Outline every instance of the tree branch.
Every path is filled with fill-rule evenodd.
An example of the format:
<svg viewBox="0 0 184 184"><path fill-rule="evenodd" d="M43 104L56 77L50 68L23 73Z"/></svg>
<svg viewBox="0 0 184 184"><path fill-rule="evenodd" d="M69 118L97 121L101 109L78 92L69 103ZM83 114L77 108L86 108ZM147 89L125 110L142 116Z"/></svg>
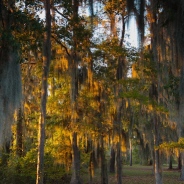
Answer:
<svg viewBox="0 0 184 184"><path fill-rule="evenodd" d="M51 37L59 44L64 48L68 56L71 56L66 46L59 40L54 36L52 35Z"/></svg>
<svg viewBox="0 0 184 184"><path fill-rule="evenodd" d="M57 13L63 17L68 20L70 20L69 17L66 16L57 9L58 8L53 7L51 8L57 12Z"/></svg>

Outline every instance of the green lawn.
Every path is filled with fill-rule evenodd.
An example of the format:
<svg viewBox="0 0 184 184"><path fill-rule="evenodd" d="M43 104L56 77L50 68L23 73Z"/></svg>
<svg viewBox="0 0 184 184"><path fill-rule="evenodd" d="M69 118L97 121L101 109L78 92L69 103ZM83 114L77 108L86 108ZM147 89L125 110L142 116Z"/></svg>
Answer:
<svg viewBox="0 0 184 184"><path fill-rule="evenodd" d="M129 166L125 165L124 167L123 165L123 176L122 181L123 179L123 184L155 184L155 181L154 176L152 173L152 166L143 166L137 165ZM166 184L184 184L184 181L179 181L180 172L176 169L170 170L169 171L165 165L163 168L163 183ZM116 184L116 176L112 174L109 174L109 184ZM100 184L100 173L98 172L96 172L96 177L95 175L93 184ZM88 180L85 176L84 178L85 184L88 184L87 180Z"/></svg>
<svg viewBox="0 0 184 184"><path fill-rule="evenodd" d="M131 167L129 166L124 166L123 169L123 183L128 184L155 184L155 181L152 169L152 166L140 166L136 165ZM167 167L163 167L163 183L166 184L179 184L184 183L184 182L178 180L180 175L180 173L179 171L175 169L176 170L168 170Z"/></svg>

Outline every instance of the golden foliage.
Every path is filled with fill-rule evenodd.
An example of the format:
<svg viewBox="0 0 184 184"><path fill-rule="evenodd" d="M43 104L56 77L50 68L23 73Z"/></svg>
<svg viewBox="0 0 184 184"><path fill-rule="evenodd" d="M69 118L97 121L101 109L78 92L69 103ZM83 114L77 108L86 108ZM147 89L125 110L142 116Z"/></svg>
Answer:
<svg viewBox="0 0 184 184"><path fill-rule="evenodd" d="M135 63L133 64L132 65L132 78L139 78L139 76L136 70L136 63Z"/></svg>

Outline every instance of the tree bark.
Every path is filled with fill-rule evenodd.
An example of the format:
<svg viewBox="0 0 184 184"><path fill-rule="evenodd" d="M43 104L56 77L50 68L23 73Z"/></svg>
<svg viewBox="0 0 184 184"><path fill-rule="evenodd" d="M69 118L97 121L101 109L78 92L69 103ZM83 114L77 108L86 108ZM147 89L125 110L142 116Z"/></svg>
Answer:
<svg viewBox="0 0 184 184"><path fill-rule="evenodd" d="M117 165L116 163L117 167L117 184L122 184L122 161L121 146L121 142L120 140L117 144L117 154L116 159Z"/></svg>
<svg viewBox="0 0 184 184"><path fill-rule="evenodd" d="M159 150L155 150L155 154L154 152L155 156L155 176L156 184L162 184L163 183L162 180L162 171L161 164L161 160L160 156L161 158Z"/></svg>
<svg viewBox="0 0 184 184"><path fill-rule="evenodd" d="M0 35L1 39L0 44L0 149L4 149L2 148L7 146L5 145L11 141L11 127L13 120L13 115L15 111L19 106L21 99L21 73L20 68L18 50L19 52L19 47L13 35L12 24L13 24L15 7L15 0L11 0L7 1L1 0L0 3L0 29L1 27Z"/></svg>
<svg viewBox="0 0 184 184"><path fill-rule="evenodd" d="M179 153L178 158L178 169L181 169L182 166L181 161L181 153Z"/></svg>
<svg viewBox="0 0 184 184"><path fill-rule="evenodd" d="M72 5L72 19L73 23L72 27L73 37L72 39L73 43L70 57L69 61L71 82L71 91L70 89L71 96L70 94L71 101L72 115L71 120L73 125L76 126L77 122L77 115L76 117L77 111L77 101L79 80L78 71L78 53L77 48L79 37L78 39L78 34L77 29L79 22L79 0L73 0L71 1ZM72 175L71 179L70 184L79 184L81 183L80 172L80 151L77 144L77 132L73 132L72 137L73 140L72 145L73 156L72 163Z"/></svg>
<svg viewBox="0 0 184 184"><path fill-rule="evenodd" d="M101 143L100 151L101 161L101 184L108 184L108 180L107 167L107 162L105 157L104 144L103 136L101 135L100 141Z"/></svg>
<svg viewBox="0 0 184 184"><path fill-rule="evenodd" d="M110 173L115 173L115 152L114 145L112 145L111 148L111 153L110 162L109 169Z"/></svg>
<svg viewBox="0 0 184 184"><path fill-rule="evenodd" d="M72 177L70 183L71 184L81 184L80 175L80 152L78 148L77 141L77 134L75 131L72 136L72 151L73 149L72 159L73 163L72 161Z"/></svg>
<svg viewBox="0 0 184 184"><path fill-rule="evenodd" d="M91 150L90 157L89 168L89 172L90 176L89 179L89 183L92 184L93 183L93 179L95 171L95 154L94 149L92 152Z"/></svg>
<svg viewBox="0 0 184 184"><path fill-rule="evenodd" d="M22 108L20 107L17 113L18 118L17 119L16 134L16 146L17 144L16 149L16 153L20 158L23 154L23 124L22 126L23 121Z"/></svg>
<svg viewBox="0 0 184 184"><path fill-rule="evenodd" d="M130 158L129 161L129 165L132 166L132 142L130 137L129 139L129 154Z"/></svg>
<svg viewBox="0 0 184 184"><path fill-rule="evenodd" d="M46 112L47 94L48 84L48 80L49 70L51 59L51 21L50 4L50 0L45 0L44 3L45 12L46 20L46 31L44 35L43 56L43 65L42 84L41 103L41 113L39 122L38 139L38 147L37 166L37 171L36 184L43 184L44 182L44 154L45 134L45 130Z"/></svg>
<svg viewBox="0 0 184 184"><path fill-rule="evenodd" d="M181 169L180 180L182 180L183 182L184 178L184 152L182 150L181 155Z"/></svg>
<svg viewBox="0 0 184 184"><path fill-rule="evenodd" d="M178 134L179 138L182 138L184 135L184 113L183 115L184 109L184 66L182 66L181 71L180 82L179 93L180 97L179 110L179 119L178 130ZM180 154L181 158L181 171L180 180L184 180L184 152L182 149Z"/></svg>
<svg viewBox="0 0 184 184"><path fill-rule="evenodd" d="M169 156L169 168L168 169L172 170L173 168L173 164L172 166L173 157L171 153Z"/></svg>
<svg viewBox="0 0 184 184"><path fill-rule="evenodd" d="M160 150L154 150L154 168L155 178L156 184L161 184L163 183L162 178L162 168L161 155ZM154 144L155 146L159 146L160 142L160 135L159 128L160 130L159 123L160 123L156 114L154 115L153 116L154 132Z"/></svg>

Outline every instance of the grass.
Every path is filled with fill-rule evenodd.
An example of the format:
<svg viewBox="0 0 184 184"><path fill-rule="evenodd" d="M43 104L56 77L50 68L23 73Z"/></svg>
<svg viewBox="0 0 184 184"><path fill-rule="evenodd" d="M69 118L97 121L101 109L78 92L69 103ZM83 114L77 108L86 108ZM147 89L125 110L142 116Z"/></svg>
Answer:
<svg viewBox="0 0 184 184"><path fill-rule="evenodd" d="M123 184L155 184L155 181L152 169L152 166L144 166L136 165L130 166L124 165L123 168L123 176L122 178ZM167 166L163 166L163 184L184 184L184 181L180 181L179 179L180 173L177 169L169 170L167 168ZM96 175L93 180L93 184L100 184L100 172L98 171L96 171ZM116 176L113 174L109 174L109 184L116 184ZM84 174L83 177L83 181L87 181L83 183L85 184L88 184L88 180L86 176L87 172L84 177Z"/></svg>

